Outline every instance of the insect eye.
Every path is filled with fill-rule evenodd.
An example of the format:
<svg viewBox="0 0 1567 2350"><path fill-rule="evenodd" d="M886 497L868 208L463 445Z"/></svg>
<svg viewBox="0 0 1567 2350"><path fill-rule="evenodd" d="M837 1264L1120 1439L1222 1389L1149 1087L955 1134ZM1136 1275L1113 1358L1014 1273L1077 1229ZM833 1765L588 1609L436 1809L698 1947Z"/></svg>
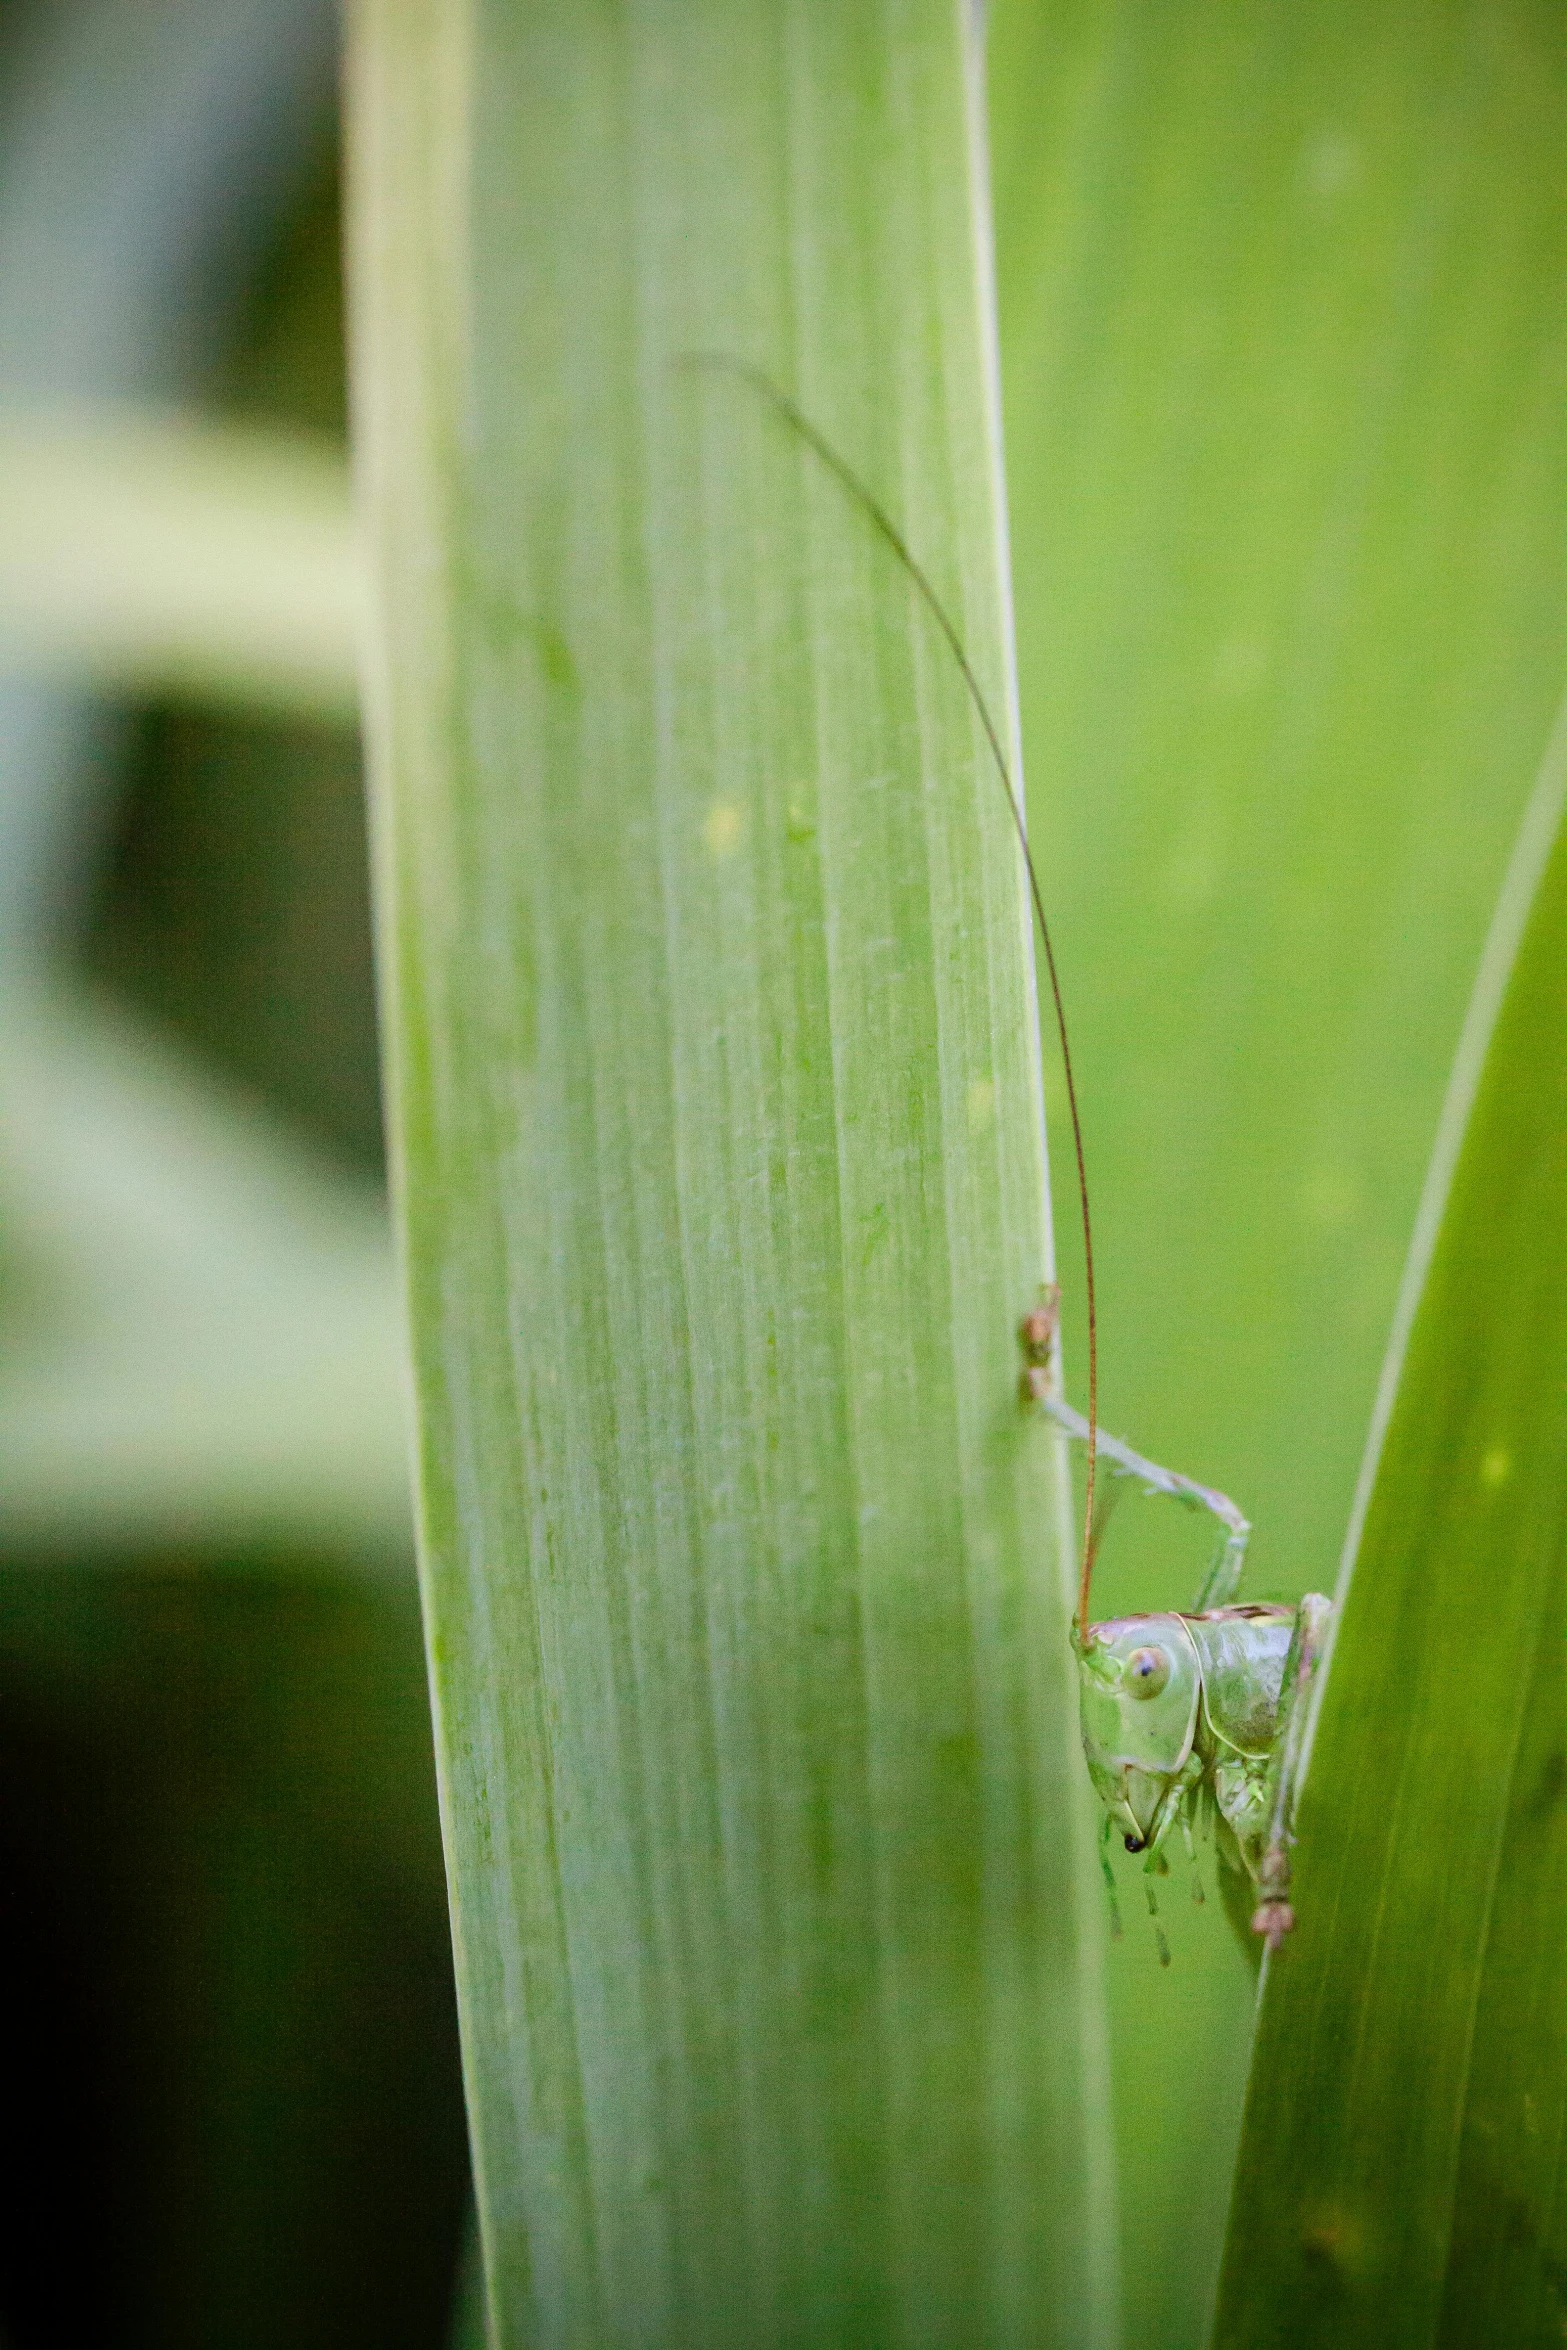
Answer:
<svg viewBox="0 0 1567 2350"><path fill-rule="evenodd" d="M1152 1699L1163 1691L1169 1681L1170 1663L1167 1653L1158 1646L1145 1646L1133 1652L1126 1664L1124 1678L1129 1695L1142 1699Z"/></svg>

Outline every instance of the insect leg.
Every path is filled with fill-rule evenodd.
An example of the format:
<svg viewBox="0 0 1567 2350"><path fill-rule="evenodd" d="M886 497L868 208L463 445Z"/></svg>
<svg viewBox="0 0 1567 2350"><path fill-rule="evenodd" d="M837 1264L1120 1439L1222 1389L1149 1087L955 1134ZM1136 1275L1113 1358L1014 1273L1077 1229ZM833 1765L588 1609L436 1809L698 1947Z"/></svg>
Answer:
<svg viewBox="0 0 1567 2350"><path fill-rule="evenodd" d="M1190 1847L1190 1832L1187 1817L1188 1800L1192 1789L1198 1782L1202 1767L1200 1756L1194 1751L1178 1775L1171 1778L1158 1802L1144 1848L1144 1884L1149 1913L1155 1924L1155 1934L1161 1966L1170 1965L1170 1951L1161 1925L1154 1881L1156 1876L1169 1873L1163 1846L1177 1819L1181 1822Z"/></svg>
<svg viewBox="0 0 1567 2350"><path fill-rule="evenodd" d="M1243 1576L1250 1525L1243 1521L1225 1536L1194 1601L1193 1612L1198 1614L1227 1606L1233 1601Z"/></svg>
<svg viewBox="0 0 1567 2350"><path fill-rule="evenodd" d="M1203 1906L1205 1899L1191 1821L1189 1807L1183 1806L1180 1823L1190 1868L1194 1904Z"/></svg>
<svg viewBox="0 0 1567 2350"><path fill-rule="evenodd" d="M1100 1428L1097 1435L1098 1454L1113 1476L1135 1480L1149 1493L1167 1496L1188 1507L1206 1510L1226 1527L1225 1537L1195 1602L1194 1613L1228 1604L1239 1585L1251 1528L1238 1506L1224 1494L1152 1462ZM1032 1325L1048 1321L1052 1338L1055 1323L1047 1307L1023 1324L1026 1389L1049 1418L1075 1441L1087 1443L1089 1425L1082 1415L1049 1391L1049 1364L1037 1359Z"/></svg>
<svg viewBox="0 0 1567 2350"><path fill-rule="evenodd" d="M1253 1931L1264 1937L1269 1951L1275 1951L1295 1923L1290 1899L1292 1826L1308 1721L1308 1706L1302 1701L1318 1664L1331 1618L1331 1603L1321 1595L1309 1594L1300 1602L1281 1687L1277 1733L1269 1770L1269 1838L1258 1869L1259 1904L1251 1922Z"/></svg>
<svg viewBox="0 0 1567 2350"><path fill-rule="evenodd" d="M1154 1924L1154 1930L1159 1962L1164 1967L1171 1965L1171 1956L1167 1940L1162 1927L1153 1880L1156 1856L1151 1852L1145 1867L1144 1883L1149 1914Z"/></svg>
<svg viewBox="0 0 1567 2350"><path fill-rule="evenodd" d="M1058 1283L1052 1282L1042 1288L1040 1305L1022 1322L1020 1338L1029 1367L1045 1368L1054 1349L1060 1325L1061 1290Z"/></svg>
<svg viewBox="0 0 1567 2350"><path fill-rule="evenodd" d="M1114 1827L1113 1817L1107 1812L1104 1817L1100 1839L1100 1864L1108 1895L1112 1938L1121 1939L1122 1928L1116 1884L1109 1853L1109 1846Z"/></svg>

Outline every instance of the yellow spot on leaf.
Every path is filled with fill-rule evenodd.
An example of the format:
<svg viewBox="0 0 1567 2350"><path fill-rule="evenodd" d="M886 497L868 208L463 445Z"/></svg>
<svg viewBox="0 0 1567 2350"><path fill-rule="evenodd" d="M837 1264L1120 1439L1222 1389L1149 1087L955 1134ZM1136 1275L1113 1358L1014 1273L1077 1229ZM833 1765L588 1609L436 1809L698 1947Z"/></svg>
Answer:
<svg viewBox="0 0 1567 2350"><path fill-rule="evenodd" d="M1511 1454L1503 1447L1493 1446L1483 1456L1480 1463L1479 1474L1482 1485L1489 1489L1498 1489L1508 1482L1513 1472L1513 1462Z"/></svg>
<svg viewBox="0 0 1567 2350"><path fill-rule="evenodd" d="M742 811L735 803L714 801L702 825L702 834L706 847L715 858L722 858L732 853L741 838L743 823Z"/></svg>
<svg viewBox="0 0 1567 2350"><path fill-rule="evenodd" d="M1347 2205L1325 2201L1303 2213L1299 2242L1305 2271L1315 2279L1319 2290L1351 2287L1368 2276L1373 2264L1373 2248L1366 2216Z"/></svg>
<svg viewBox="0 0 1567 2350"><path fill-rule="evenodd" d="M1307 143L1303 157L1303 177L1308 193L1320 200L1331 200L1351 189L1361 177L1363 165L1362 146L1350 135L1337 127L1326 127Z"/></svg>
<svg viewBox="0 0 1567 2350"><path fill-rule="evenodd" d="M967 1098L968 1127L973 1134L983 1131L992 1121L995 1104L995 1087L992 1079L975 1079L969 1086Z"/></svg>

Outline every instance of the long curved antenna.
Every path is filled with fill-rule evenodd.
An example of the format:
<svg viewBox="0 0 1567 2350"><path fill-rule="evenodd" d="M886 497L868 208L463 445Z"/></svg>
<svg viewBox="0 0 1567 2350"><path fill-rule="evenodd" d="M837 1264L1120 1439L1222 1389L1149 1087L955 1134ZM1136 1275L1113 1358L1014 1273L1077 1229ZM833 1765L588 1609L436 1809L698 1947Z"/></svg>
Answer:
<svg viewBox="0 0 1567 2350"><path fill-rule="evenodd" d="M1084 1147L1062 992L1039 880L1028 841L1024 811L1015 790L996 725L960 637L925 570L874 493L790 398L758 366L723 354L690 354L676 364L728 374L749 384L804 441L875 528L911 580L951 650L979 718L1002 786L1020 847L1045 956L1060 1047L1073 1139L1084 1251L1088 1355L1085 1508L1076 1621L1079 1637L1086 1639L1095 1544L1095 1496L1098 1425L1097 1320L1091 1222Z"/></svg>

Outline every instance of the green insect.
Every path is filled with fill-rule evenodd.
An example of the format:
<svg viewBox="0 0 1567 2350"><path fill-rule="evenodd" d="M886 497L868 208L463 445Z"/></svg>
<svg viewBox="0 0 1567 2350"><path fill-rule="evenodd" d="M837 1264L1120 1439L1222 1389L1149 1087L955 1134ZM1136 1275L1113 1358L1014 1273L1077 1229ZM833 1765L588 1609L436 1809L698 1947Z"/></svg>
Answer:
<svg viewBox="0 0 1567 2350"><path fill-rule="evenodd" d="M1274 1951L1293 1927L1290 1853L1308 1710L1304 1700L1330 1628L1331 1602L1311 1593L1296 1606L1235 1604L1251 1528L1229 1497L1144 1459L1075 1412L1052 1391L1058 1301L1054 1292L1022 1325L1026 1389L1055 1423L1123 1478L1212 1514L1225 1532L1191 1611L1144 1614L1090 1622L1090 1582L1108 1508L1089 1503L1072 1645L1078 1663L1082 1736L1091 1782L1105 1809L1100 1851L1116 1933L1120 1928L1108 1843L1120 1831L1127 1851L1145 1853L1145 1884L1162 1963L1170 1963L1152 1880L1167 1869L1163 1846L1179 1826L1200 1902L1193 1825L1214 1825L1228 1910Z"/></svg>
<svg viewBox="0 0 1567 2350"><path fill-rule="evenodd" d="M1086 1492L1078 1603L1070 1634L1079 1674L1082 1735L1091 1782L1105 1809L1100 1851L1115 1933L1121 1931L1108 1843L1118 1830L1128 1850L1145 1854L1145 1888L1163 1964L1170 1956L1158 1918L1154 1879L1168 1870L1164 1847L1178 1825L1192 1866L1194 1896L1201 1901L1193 1827L1214 1824L1227 1907L1251 1949L1253 1934L1275 1951L1295 1923L1289 1896L1293 1810L1303 1762L1308 1710L1304 1700L1331 1622L1330 1601L1314 1593L1295 1606L1235 1604L1250 1527L1229 1498L1142 1458L1099 1428L1094 1260L1084 1144L1061 986L1024 818L1000 735L957 630L924 569L879 500L791 398L753 364L720 355L690 355L679 364L735 378L759 394L832 475L881 537L914 586L954 657L974 706L1015 827L1041 939L1065 1077L1083 1238L1088 1357L1088 1414L1084 1418L1059 1398L1057 1291L1022 1322L1026 1395L1087 1452ZM1096 1491L1101 1459L1113 1475L1211 1513L1226 1531L1192 1610L1090 1621L1090 1582L1114 1487Z"/></svg>

